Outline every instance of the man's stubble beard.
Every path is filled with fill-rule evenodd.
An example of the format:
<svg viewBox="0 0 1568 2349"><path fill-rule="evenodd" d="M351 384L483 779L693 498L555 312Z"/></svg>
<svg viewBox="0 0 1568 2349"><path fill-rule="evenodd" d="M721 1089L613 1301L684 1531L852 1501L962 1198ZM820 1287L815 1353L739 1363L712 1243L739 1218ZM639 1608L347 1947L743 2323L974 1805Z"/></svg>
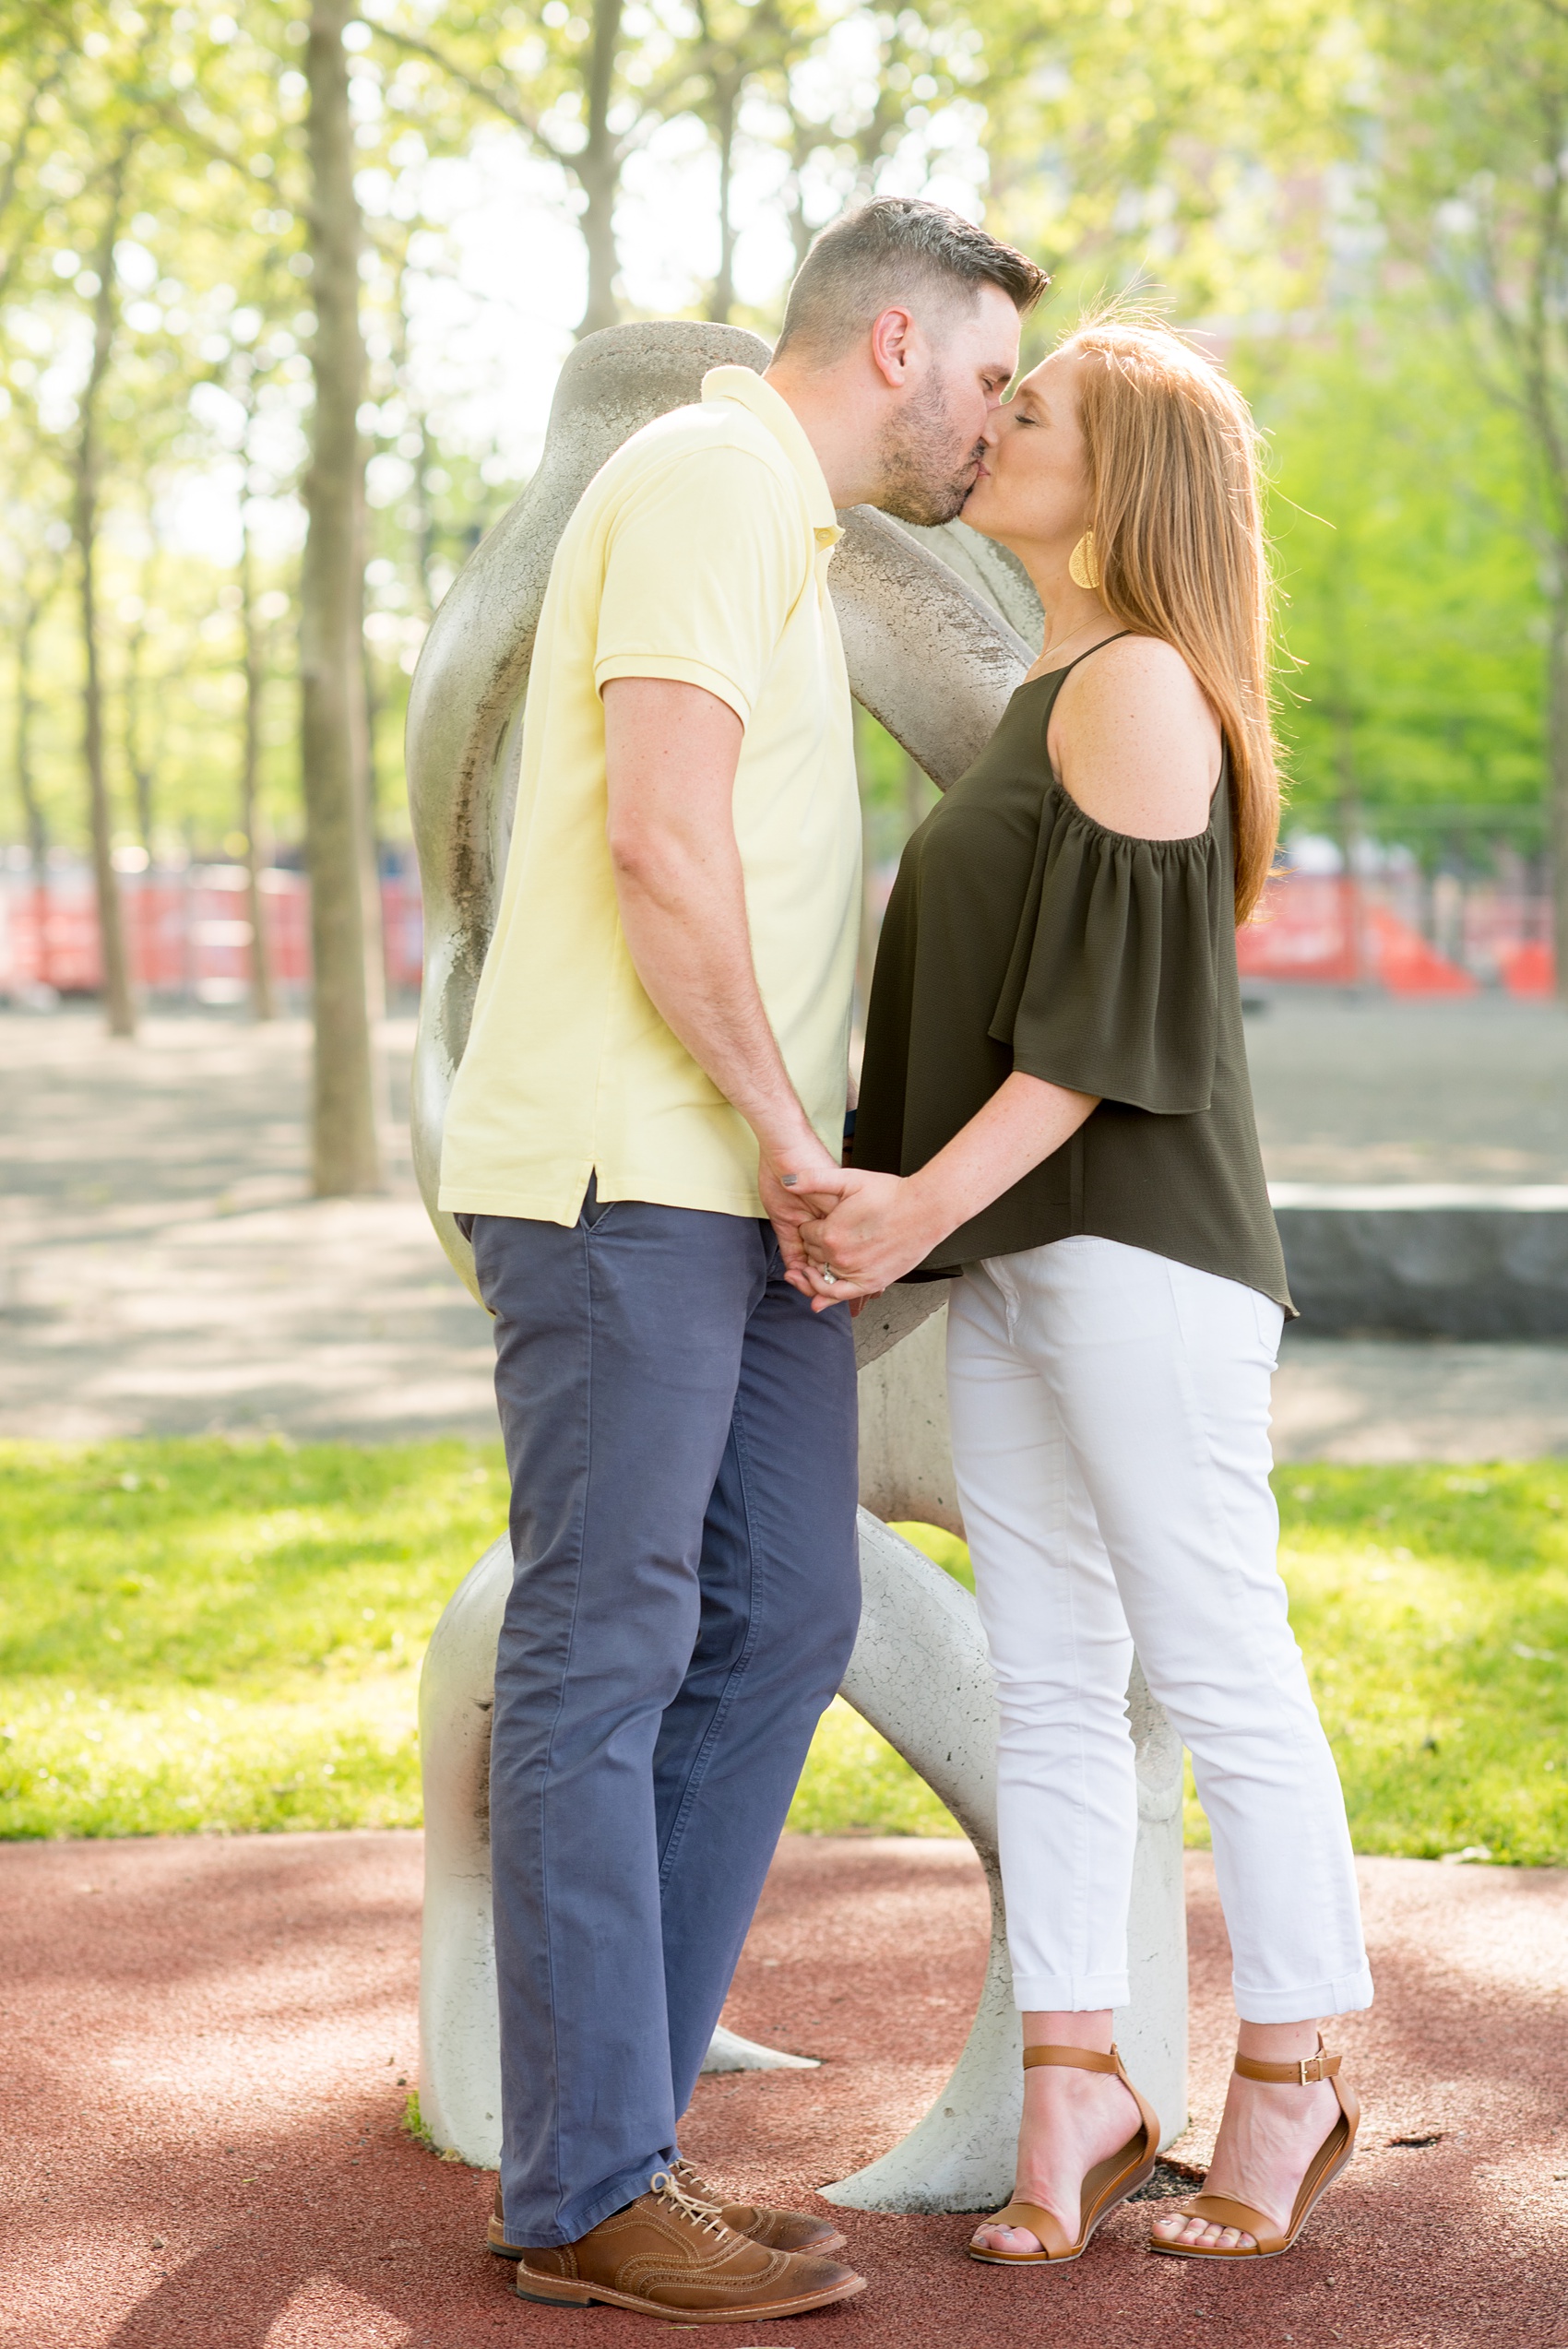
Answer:
<svg viewBox="0 0 1568 2349"><path fill-rule="evenodd" d="M925 528L950 522L959 515L976 478L976 466L984 455L984 440L977 440L956 467L953 452L953 430L940 381L932 379L886 426L881 446L882 484L874 504L897 520Z"/></svg>

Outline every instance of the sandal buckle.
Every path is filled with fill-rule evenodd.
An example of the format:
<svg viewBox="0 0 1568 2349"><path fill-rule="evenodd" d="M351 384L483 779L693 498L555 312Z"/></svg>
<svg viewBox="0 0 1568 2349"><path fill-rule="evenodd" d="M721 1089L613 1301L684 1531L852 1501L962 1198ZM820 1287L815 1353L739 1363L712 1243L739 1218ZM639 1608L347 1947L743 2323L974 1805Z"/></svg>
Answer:
<svg viewBox="0 0 1568 2349"><path fill-rule="evenodd" d="M1299 2060L1299 2084L1304 2086L1315 2082L1321 2082L1324 2077L1322 2068L1322 2049L1312 2058Z"/></svg>

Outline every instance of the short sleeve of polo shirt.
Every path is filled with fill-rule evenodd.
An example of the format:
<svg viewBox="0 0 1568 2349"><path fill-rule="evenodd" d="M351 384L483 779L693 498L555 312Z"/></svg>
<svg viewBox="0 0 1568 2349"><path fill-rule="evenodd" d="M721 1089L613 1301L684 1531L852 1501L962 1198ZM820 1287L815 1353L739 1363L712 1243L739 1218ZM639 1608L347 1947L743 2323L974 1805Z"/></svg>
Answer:
<svg viewBox="0 0 1568 2349"><path fill-rule="evenodd" d="M594 668L596 687L621 677L649 677L690 683L716 695L748 724L790 612L807 581L811 541L797 492L765 459L740 447L720 445L684 453L651 480L637 480L609 530Z"/></svg>

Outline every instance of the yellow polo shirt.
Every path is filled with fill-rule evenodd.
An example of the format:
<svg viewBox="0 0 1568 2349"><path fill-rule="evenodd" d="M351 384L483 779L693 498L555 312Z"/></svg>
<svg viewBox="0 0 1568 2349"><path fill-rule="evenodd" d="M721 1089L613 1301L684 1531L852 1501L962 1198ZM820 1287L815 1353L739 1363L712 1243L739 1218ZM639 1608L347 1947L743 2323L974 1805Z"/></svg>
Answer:
<svg viewBox="0 0 1568 2349"><path fill-rule="evenodd" d="M726 701L744 725L732 806L757 984L783 1060L813 1126L836 1159L840 1149L860 905L861 833L847 673L826 575L838 530L826 480L804 432L783 398L749 369L726 365L706 376L701 402L658 419L626 442L588 486L552 562L530 671L516 816L498 917L445 1121L439 1199L443 1208L574 1224L592 1173L599 1195L758 1217L757 1148L750 1129L667 1026L639 983L622 931L606 835L607 799L601 687L629 675L686 681Z"/></svg>

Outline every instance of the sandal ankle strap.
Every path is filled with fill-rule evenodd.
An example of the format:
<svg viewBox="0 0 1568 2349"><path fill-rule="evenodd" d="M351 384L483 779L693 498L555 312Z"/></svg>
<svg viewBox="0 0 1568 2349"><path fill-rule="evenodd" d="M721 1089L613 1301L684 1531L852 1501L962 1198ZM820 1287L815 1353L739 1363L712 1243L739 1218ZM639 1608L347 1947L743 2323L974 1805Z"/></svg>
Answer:
<svg viewBox="0 0 1568 2349"><path fill-rule="evenodd" d="M1059 2066L1100 2073L1119 2073L1121 2070L1120 2058L1114 2045L1109 2054L1075 2046L1051 2045L1026 2046L1023 2052L1023 2065L1025 2070L1045 2066Z"/></svg>
<svg viewBox="0 0 1568 2349"><path fill-rule="evenodd" d="M1233 2070L1240 2075L1250 2080L1278 2084L1306 2084L1333 2079L1340 2070L1341 2058L1325 2050L1320 2038L1317 2052L1311 2058L1293 2062L1271 2063L1236 2054Z"/></svg>

